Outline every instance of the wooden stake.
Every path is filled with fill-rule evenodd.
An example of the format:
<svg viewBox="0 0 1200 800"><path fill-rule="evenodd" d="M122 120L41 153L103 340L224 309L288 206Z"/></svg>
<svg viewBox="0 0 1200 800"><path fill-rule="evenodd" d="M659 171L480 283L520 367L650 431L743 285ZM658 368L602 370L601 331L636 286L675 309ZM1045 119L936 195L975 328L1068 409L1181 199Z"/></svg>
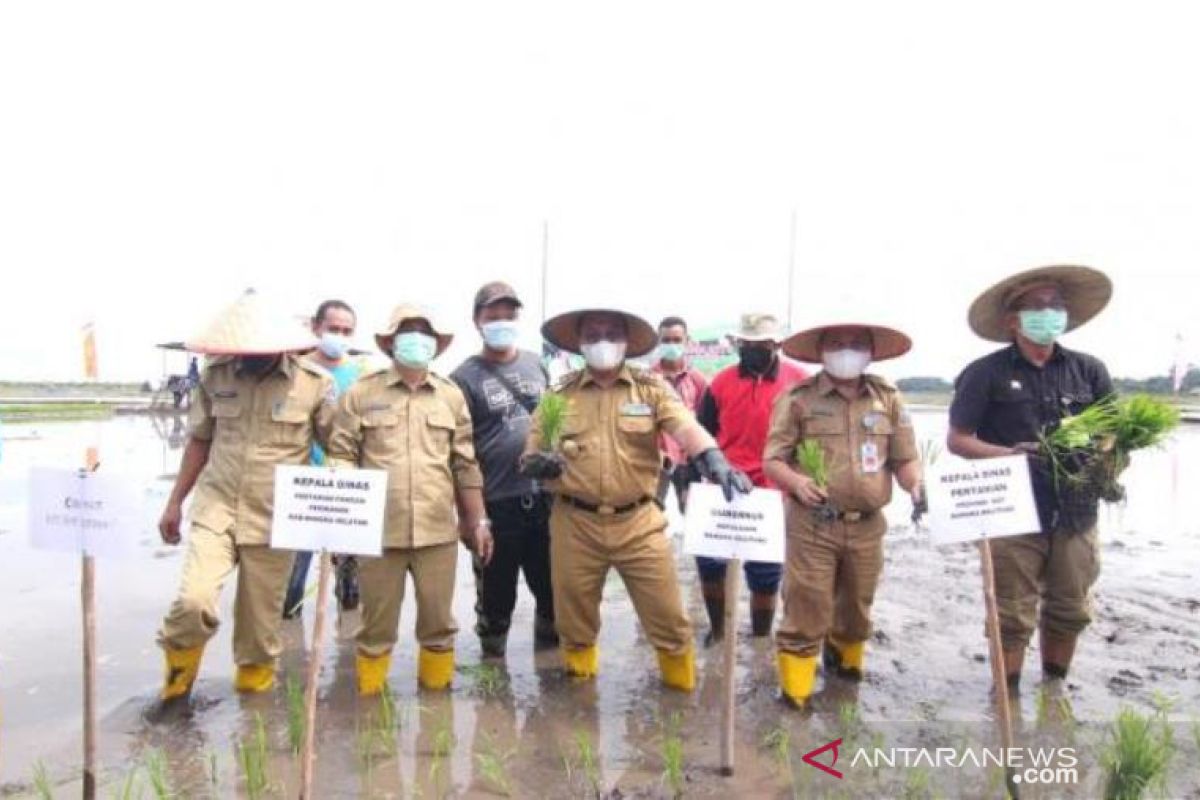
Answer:
<svg viewBox="0 0 1200 800"><path fill-rule="evenodd" d="M305 726L303 746L301 756L301 780L299 797L304 800L315 797L312 787L315 753L315 742L317 691L326 615L326 600L330 571L330 554L324 550L320 552L318 585L316 597L313 636L310 648L305 693Z"/></svg>
<svg viewBox="0 0 1200 800"><path fill-rule="evenodd" d="M83 618L83 672L84 676L83 699L84 730L83 735L84 761L82 795L85 800L95 800L97 786L96 773L97 734L96 719L96 629L95 606L95 571L94 558L85 551L81 557L81 595ZM98 448L89 446L86 456L86 469L90 472L95 471L99 466Z"/></svg>
<svg viewBox="0 0 1200 800"><path fill-rule="evenodd" d="M734 770L735 685L738 604L740 577L743 565L739 558L727 561L725 583L724 636L722 643L723 661L720 750L720 773L724 776L733 776Z"/></svg>
<svg viewBox="0 0 1200 800"><path fill-rule="evenodd" d="M1006 751L1013 746L1013 735L1009 704L1007 679L996 598L992 555L989 540L985 537L979 543L986 615L986 625L989 647L989 658L992 668L998 722L1000 726L1001 744ZM1012 768L1006 770L1006 782L1009 794L1015 800L1019 797L1017 786L1013 780Z"/></svg>

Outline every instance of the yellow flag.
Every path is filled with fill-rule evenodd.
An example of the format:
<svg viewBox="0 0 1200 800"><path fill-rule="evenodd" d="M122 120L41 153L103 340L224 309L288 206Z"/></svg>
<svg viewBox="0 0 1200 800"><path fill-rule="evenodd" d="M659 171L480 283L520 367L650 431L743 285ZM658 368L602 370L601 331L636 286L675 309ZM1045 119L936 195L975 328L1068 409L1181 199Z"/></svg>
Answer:
<svg viewBox="0 0 1200 800"><path fill-rule="evenodd" d="M98 374L94 323L88 323L82 328L83 338L83 356L84 376L89 379L96 379Z"/></svg>

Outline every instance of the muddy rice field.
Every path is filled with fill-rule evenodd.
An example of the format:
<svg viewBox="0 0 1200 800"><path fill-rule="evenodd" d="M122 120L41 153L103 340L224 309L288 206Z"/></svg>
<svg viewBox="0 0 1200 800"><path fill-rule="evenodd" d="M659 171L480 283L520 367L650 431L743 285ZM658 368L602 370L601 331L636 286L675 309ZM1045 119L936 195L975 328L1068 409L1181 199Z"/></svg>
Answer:
<svg viewBox="0 0 1200 800"><path fill-rule="evenodd" d="M605 591L598 680L580 683L564 675L558 652L533 650L533 601L522 588L505 663L483 661L473 630L474 585L467 554L461 554L455 604L459 627L456 678L448 694L417 689L412 604L405 605L387 699L358 700L354 686L354 612L338 616L333 604L319 687L316 780L318 798L365 797L1004 797L1004 775L994 764L904 763L917 752L997 748L977 554L971 546L938 548L909 523L906 495L889 510L891 527L864 683L824 680L810 710L800 713L778 701L772 643L749 637L748 608L742 602L737 661L736 771L730 778L717 773L721 653L702 647L706 623L692 560L679 553L679 568L697 636L699 689L689 696L661 689L653 652L645 640L620 580L613 572ZM177 464L183 435L181 421L120 417L106 422L7 425L0 464L0 797L77 796L81 785L81 662L78 558L30 549L26 533L27 472L31 465L75 466L92 438L100 440L101 469L127 476L144 495L144 518L131 559L98 561L101 797L296 797L299 771L289 735L289 696L303 681L313 608L285 625L284 679L271 694L243 698L234 692L228 623L209 646L191 704L159 715L155 702L162 670L154 633L176 587L184 549L161 546L154 528ZM1020 785L1020 797L1093 797L1103 795L1102 764L1113 718L1124 707L1161 714L1175 742L1165 796L1200 796L1200 429L1192 425L1163 450L1138 454L1127 476L1128 503L1101 511L1102 571L1096 594L1096 621L1081 641L1074 669L1065 684L1048 692L1039 686L1038 653L1029 654L1021 696L1013 700L1017 746L1074 755L1077 769ZM805 762L804 754L838 739L836 775ZM916 414L920 438L943 439L944 413ZM863 755L891 752L891 763ZM830 766L832 751L811 757Z"/></svg>

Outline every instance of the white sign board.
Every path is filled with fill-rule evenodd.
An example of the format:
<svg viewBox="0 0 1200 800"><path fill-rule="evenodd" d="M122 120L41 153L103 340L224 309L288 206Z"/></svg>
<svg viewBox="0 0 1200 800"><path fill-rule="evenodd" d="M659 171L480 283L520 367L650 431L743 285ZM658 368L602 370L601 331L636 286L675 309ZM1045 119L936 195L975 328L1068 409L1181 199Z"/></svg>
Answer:
<svg viewBox="0 0 1200 800"><path fill-rule="evenodd" d="M37 549L78 552L103 556L121 556L130 552L142 522L139 501L128 480L115 475L73 469L35 467L30 470L29 533L31 546Z"/></svg>
<svg viewBox="0 0 1200 800"><path fill-rule="evenodd" d="M1016 455L987 459L969 460L944 456L929 470L925 484L928 497L931 540L936 544L947 544L1038 532L1040 528L1026 455Z"/></svg>
<svg viewBox="0 0 1200 800"><path fill-rule="evenodd" d="M727 502L720 487L714 484L693 483L689 488L684 529L684 551L688 554L715 558L776 563L783 563L785 554L785 531L782 495L776 490L757 488L747 495L736 494L732 502Z"/></svg>
<svg viewBox="0 0 1200 800"><path fill-rule="evenodd" d="M327 467L293 466L276 466L271 544L272 548L377 556L381 554L386 496L387 472L380 470L340 469L335 471Z"/></svg>

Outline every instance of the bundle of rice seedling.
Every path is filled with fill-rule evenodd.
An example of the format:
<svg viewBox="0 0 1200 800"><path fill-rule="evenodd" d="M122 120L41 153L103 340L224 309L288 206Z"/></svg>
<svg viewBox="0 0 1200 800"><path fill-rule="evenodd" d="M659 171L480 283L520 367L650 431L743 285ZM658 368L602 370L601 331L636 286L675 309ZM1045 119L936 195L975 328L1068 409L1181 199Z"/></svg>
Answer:
<svg viewBox="0 0 1200 800"><path fill-rule="evenodd" d="M543 451L554 451L559 447L567 413L568 401L563 395L552 392L547 392L541 398L536 410L536 414L539 421L542 447Z"/></svg>
<svg viewBox="0 0 1200 800"><path fill-rule="evenodd" d="M1129 463L1130 454L1137 450L1162 444L1179 423L1180 416L1177 407L1143 393L1120 401L1110 397L1096 403L1074 416L1066 418L1055 430L1041 437L1040 456L1046 461L1055 486L1063 519L1069 529L1083 529L1093 523L1097 501L1118 502L1124 498L1124 490L1118 479Z"/></svg>
<svg viewBox="0 0 1200 800"><path fill-rule="evenodd" d="M828 489L829 472L822 446L818 442L811 440L802 440L795 450L795 457L798 465L804 473L808 475L821 490ZM827 501L814 509L814 513L820 521L831 521L837 518L837 509Z"/></svg>

